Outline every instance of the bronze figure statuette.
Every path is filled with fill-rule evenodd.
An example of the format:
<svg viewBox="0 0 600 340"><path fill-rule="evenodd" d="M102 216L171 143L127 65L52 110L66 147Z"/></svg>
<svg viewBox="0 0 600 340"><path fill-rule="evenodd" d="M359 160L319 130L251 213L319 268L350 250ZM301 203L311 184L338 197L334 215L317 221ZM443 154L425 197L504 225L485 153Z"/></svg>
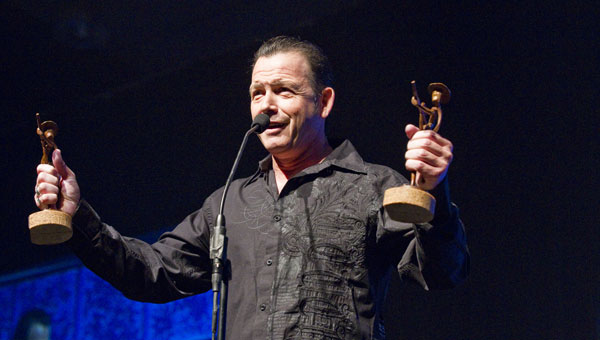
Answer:
<svg viewBox="0 0 600 340"><path fill-rule="evenodd" d="M58 210L53 206L29 215L29 225L31 242L40 245L49 245L61 243L71 238L72 234L71 221L71 215ZM37 133L40 138L43 154L41 160L42 164L51 164L52 153L57 147L54 138L58 131L58 127L56 123L52 121L45 121L41 124L39 113L36 114L37 124Z"/></svg>
<svg viewBox="0 0 600 340"><path fill-rule="evenodd" d="M388 189L385 191L383 204L389 215L393 220L410 223L425 223L430 221L434 218L435 204L435 199L432 195L416 186L416 174L411 172L411 180L410 185L405 185ZM419 112L419 129L438 131L441 125L442 117L442 111L441 104L445 104L449 102L450 98L450 91L447 86L441 83L431 83L428 87L428 91L432 97L432 104L430 109L420 101L417 91L415 81L411 81L413 95L411 99L412 105L416 107Z"/></svg>

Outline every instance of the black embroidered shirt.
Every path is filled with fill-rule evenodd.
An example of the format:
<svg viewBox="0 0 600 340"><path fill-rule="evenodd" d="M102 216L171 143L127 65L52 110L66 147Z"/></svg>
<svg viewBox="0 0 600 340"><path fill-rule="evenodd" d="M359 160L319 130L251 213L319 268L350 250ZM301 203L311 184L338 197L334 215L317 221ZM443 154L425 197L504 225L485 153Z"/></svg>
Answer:
<svg viewBox="0 0 600 340"><path fill-rule="evenodd" d="M469 258L463 227L458 217L458 209L448 201L446 180L435 193L437 199L436 218L430 224L414 225L392 221L381 206L385 189L406 183L406 179L390 168L364 162L350 143L345 140L322 162L303 170L288 181L279 194L269 157L262 161L255 175L232 182L225 206L229 261L231 270L227 314L227 339L385 339L381 316L384 299L391 273L396 269L403 278L414 280L427 289L450 288L467 276ZM130 298L142 301L165 302L210 290L209 241L222 194L223 187L211 195L200 209L187 217L172 231L165 234L153 245L119 235L112 227L103 223L87 203L83 202L74 218L75 233L70 245L87 266Z"/></svg>

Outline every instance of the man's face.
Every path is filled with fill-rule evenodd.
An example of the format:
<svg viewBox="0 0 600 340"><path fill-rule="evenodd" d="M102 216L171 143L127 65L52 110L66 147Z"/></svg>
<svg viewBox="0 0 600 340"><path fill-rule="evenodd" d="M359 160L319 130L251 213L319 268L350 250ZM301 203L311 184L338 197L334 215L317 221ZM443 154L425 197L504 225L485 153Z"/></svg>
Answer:
<svg viewBox="0 0 600 340"><path fill-rule="evenodd" d="M50 339L50 326L37 322L34 322L30 327L27 334L27 339L30 340L46 340Z"/></svg>
<svg viewBox="0 0 600 340"><path fill-rule="evenodd" d="M264 146L272 155L281 157L294 158L309 149L312 143L318 142L324 128L324 117L320 117L322 107L318 100L320 96L315 94L310 84L310 68L304 56L296 52L288 52L260 58L256 61L252 75L252 82L250 88L252 119L262 112L270 116L270 124L266 131L259 135L261 141Z"/></svg>

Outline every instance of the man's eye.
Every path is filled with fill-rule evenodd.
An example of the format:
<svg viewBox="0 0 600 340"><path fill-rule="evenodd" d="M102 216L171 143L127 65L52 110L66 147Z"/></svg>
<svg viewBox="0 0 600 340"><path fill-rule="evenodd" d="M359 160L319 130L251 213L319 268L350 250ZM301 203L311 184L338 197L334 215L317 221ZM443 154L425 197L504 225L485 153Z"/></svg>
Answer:
<svg viewBox="0 0 600 340"><path fill-rule="evenodd" d="M278 93L287 94L293 94L293 91L291 89L284 87L281 88L277 90Z"/></svg>

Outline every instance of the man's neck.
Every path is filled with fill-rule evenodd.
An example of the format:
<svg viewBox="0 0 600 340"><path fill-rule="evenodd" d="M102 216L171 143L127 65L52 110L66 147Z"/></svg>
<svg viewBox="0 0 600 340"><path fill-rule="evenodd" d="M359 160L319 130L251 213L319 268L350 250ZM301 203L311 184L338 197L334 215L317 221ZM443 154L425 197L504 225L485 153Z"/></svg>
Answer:
<svg viewBox="0 0 600 340"><path fill-rule="evenodd" d="M272 155L273 168L278 188L278 192L281 192L288 180L290 178L301 171L313 165L321 162L331 153L332 149L326 138L322 143L314 144L310 147L306 148L304 152L294 157L288 158Z"/></svg>

